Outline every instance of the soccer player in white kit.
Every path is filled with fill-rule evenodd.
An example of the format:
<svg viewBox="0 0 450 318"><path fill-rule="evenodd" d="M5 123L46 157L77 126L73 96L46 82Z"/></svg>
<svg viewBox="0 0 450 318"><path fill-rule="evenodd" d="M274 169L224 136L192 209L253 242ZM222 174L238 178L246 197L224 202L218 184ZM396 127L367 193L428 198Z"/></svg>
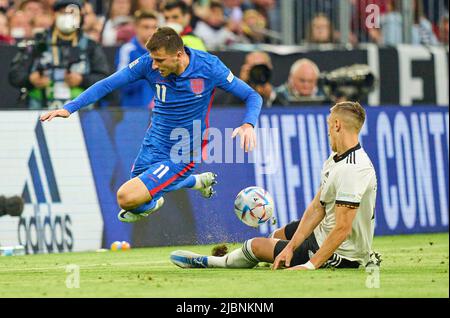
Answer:
<svg viewBox="0 0 450 318"><path fill-rule="evenodd" d="M275 231L270 238L254 238L246 241L243 246L221 257L200 255L187 251L176 251L171 254L171 261L182 268L215 268L252 268L259 262L273 262L273 269L284 267L294 270L312 270L325 267L346 268L357 268L361 265L366 266L371 260L374 229L377 184L376 173L369 157L359 143L359 133L365 121L365 110L358 102L342 102L332 106L328 120L328 132L332 153L323 165L320 189L304 212L301 220L293 222Z"/></svg>

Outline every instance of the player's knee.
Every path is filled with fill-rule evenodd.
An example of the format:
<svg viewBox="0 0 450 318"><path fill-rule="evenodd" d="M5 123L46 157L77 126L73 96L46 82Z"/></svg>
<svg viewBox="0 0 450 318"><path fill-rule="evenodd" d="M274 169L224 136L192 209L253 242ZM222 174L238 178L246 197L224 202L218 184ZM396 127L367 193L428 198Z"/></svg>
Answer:
<svg viewBox="0 0 450 318"><path fill-rule="evenodd" d="M262 251L264 247L264 239L260 238L253 238L251 241L251 248L254 255L258 258L258 255L261 255Z"/></svg>
<svg viewBox="0 0 450 318"><path fill-rule="evenodd" d="M275 230L271 233L270 238L272 238L286 240L285 231L284 227Z"/></svg>
<svg viewBox="0 0 450 318"><path fill-rule="evenodd" d="M135 207L135 201L132 194L131 193L126 191L122 188L120 188L117 193L117 200L118 204L122 209L127 210L131 209Z"/></svg>

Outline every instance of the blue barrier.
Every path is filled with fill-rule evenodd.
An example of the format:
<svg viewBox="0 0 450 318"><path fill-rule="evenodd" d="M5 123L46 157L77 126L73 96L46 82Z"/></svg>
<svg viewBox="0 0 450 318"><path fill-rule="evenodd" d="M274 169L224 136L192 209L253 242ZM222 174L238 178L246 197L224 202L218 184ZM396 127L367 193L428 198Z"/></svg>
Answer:
<svg viewBox="0 0 450 318"><path fill-rule="evenodd" d="M120 185L128 179L130 169L148 124L149 113L142 111L90 111L81 113L81 120L105 225L103 243L108 245L118 237L134 242L135 247L150 241L157 245L166 245L186 243L208 243L226 241L240 241L255 236L268 235L274 228L299 218L319 187L319 177L322 164L329 154L326 120L329 108L316 106L263 109L259 122L259 128L270 128L277 132L268 139L259 133L259 147L251 156L242 156L234 144L232 149L227 142L233 128L238 126L243 115L243 108L212 109L210 121L215 130L210 131L212 141L209 150L211 158L220 158L220 162L204 163L197 165L197 171L213 171L219 174L216 197L207 201L194 191L178 196L170 194L168 198L177 201L161 210L158 216L151 216L147 222L139 225L121 224L116 218L118 208L115 201L115 193ZM361 142L375 166L378 179L375 234L380 235L448 231L449 171L449 122L448 107L423 106L403 107L385 107L367 108L367 120L361 134ZM257 230L247 227L238 220L233 211L234 198L241 189L255 184L263 187L273 194L276 206L277 226L266 224ZM164 235L159 232L160 239L154 237L157 233L145 230L145 226L164 224L164 218L170 218L171 230L181 232L187 219L192 219L193 225L191 239L181 241L172 235ZM217 132L228 133L221 139ZM232 158L234 163L223 163Z"/></svg>

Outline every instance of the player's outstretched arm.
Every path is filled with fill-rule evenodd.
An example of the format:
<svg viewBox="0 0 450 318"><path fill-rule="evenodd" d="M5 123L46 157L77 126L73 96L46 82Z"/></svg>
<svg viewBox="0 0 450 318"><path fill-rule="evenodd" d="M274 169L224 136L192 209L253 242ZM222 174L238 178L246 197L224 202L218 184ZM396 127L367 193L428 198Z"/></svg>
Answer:
<svg viewBox="0 0 450 318"><path fill-rule="evenodd" d="M243 121L243 125L237 128L233 131L232 138L236 137L238 134L240 137L240 142L241 148L245 150L245 152L253 151L253 150L257 145L256 138L256 134L254 128L257 122L260 112L262 105L262 99L260 95L245 83L239 79L234 79L234 84L229 91L231 93L242 100L246 102L246 113Z"/></svg>
<svg viewBox="0 0 450 318"><path fill-rule="evenodd" d="M238 78L234 76L230 70L216 57L212 55L211 60L215 62L210 64L214 66L211 70L216 86L232 94L236 97L245 102L246 106L246 113L242 125L234 130L231 137L233 138L239 135L241 140L241 148L245 149L246 152L251 151L256 147L256 136L254 128L256 126L261 109L263 101L262 97L253 89L247 84Z"/></svg>
<svg viewBox="0 0 450 318"><path fill-rule="evenodd" d="M329 234L318 251L314 255L308 262L310 266L313 266L313 268L309 268L303 265L298 265L289 269L295 270L316 269L321 267L333 254L340 245L344 242L348 235L350 235L352 231L352 224L357 212L357 208L340 205L337 205L335 209L336 221L335 227L333 229Z"/></svg>
<svg viewBox="0 0 450 318"><path fill-rule="evenodd" d="M69 115L83 107L87 106L96 102L114 90L143 78L148 68L148 56L143 56L135 61L129 66L94 84L72 101L63 106L63 110L53 111L41 116L41 121L50 120L55 117L69 117Z"/></svg>
<svg viewBox="0 0 450 318"><path fill-rule="evenodd" d="M58 117L67 118L70 116L70 112L65 109L58 109L42 114L40 117L40 121L44 122L45 121L51 121L53 118Z"/></svg>
<svg viewBox="0 0 450 318"><path fill-rule="evenodd" d="M310 236L313 231L323 219L325 216L325 211L323 207L320 202L320 197L321 191L319 190L314 198L308 206L304 213L299 225L291 240L279 255L275 258L272 269L277 269L283 267L281 266L289 267L294 252L296 248L300 246L306 238Z"/></svg>

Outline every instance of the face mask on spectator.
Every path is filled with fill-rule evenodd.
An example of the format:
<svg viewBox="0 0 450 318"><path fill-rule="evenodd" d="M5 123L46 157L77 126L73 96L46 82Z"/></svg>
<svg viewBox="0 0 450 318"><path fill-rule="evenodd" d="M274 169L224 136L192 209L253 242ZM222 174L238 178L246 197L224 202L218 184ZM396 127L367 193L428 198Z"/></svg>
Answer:
<svg viewBox="0 0 450 318"><path fill-rule="evenodd" d="M80 27L79 18L72 14L62 14L57 16L56 21L56 26L62 33L66 34L70 34L77 30Z"/></svg>
<svg viewBox="0 0 450 318"><path fill-rule="evenodd" d="M166 23L166 25L164 26L172 28L174 30L179 34L183 31L183 26L180 24L173 22L169 22L171 23Z"/></svg>
<svg viewBox="0 0 450 318"><path fill-rule="evenodd" d="M25 37L26 33L25 29L20 27L14 27L16 28L12 28L10 32L12 37L16 39L21 39Z"/></svg>

